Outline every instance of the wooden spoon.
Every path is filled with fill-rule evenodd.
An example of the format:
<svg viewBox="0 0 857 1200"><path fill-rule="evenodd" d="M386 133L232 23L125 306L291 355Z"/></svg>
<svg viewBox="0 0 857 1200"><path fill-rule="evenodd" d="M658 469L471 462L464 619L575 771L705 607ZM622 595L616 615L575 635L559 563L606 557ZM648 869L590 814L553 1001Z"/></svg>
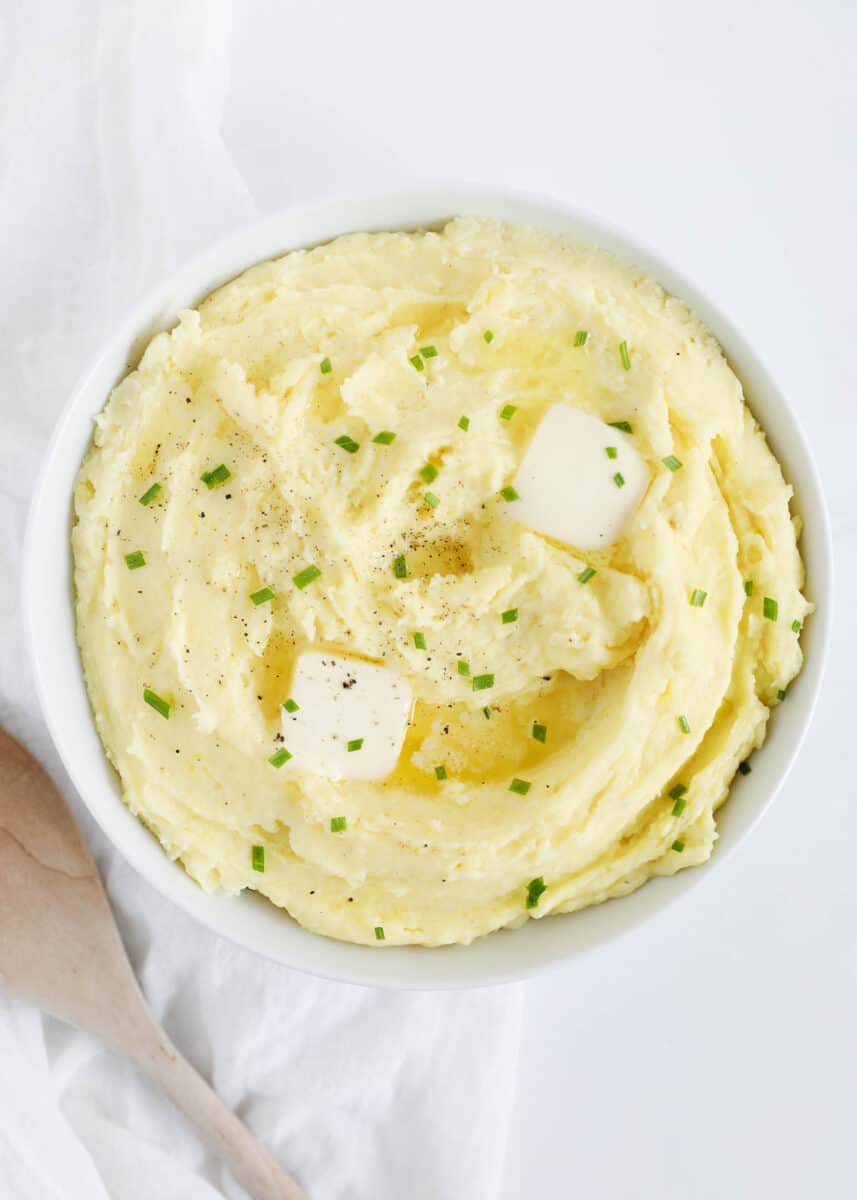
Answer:
<svg viewBox="0 0 857 1200"><path fill-rule="evenodd" d="M306 1200L305 1194L181 1055L149 1012L128 960L94 862L68 806L43 768L18 742L0 728L0 987L65 1021L100 1037L109 1047L130 1057L150 1080L161 1088L196 1126L206 1143L223 1159L255 1200Z"/></svg>

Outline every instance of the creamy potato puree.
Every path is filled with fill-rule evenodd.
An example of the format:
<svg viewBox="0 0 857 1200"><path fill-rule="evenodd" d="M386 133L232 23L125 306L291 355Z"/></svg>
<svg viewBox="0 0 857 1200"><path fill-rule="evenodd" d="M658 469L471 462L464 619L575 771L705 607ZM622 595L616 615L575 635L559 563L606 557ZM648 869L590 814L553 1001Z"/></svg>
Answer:
<svg viewBox="0 0 857 1200"><path fill-rule="evenodd" d="M799 630L807 612L789 488L716 341L691 312L638 270L591 246L493 221L460 218L437 233L355 234L251 268L155 338L102 412L76 487L74 545L78 635L96 723L129 805L203 889L256 889L314 932L370 945L466 943L490 930L600 902L709 858L716 839L715 816L739 767L764 740L769 711L802 665ZM623 440L644 458L651 481L617 541L593 551L565 544L515 521L507 490L544 415L558 403L627 428L605 426L605 447ZM283 761L283 709L297 656L314 649L382 663L408 683L415 703L398 765L384 781L335 780Z"/></svg>

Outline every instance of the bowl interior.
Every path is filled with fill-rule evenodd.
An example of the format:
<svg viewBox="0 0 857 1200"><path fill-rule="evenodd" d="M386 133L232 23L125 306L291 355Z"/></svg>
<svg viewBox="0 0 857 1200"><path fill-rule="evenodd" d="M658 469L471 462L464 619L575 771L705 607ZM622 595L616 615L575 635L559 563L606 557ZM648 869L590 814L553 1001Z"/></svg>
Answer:
<svg viewBox="0 0 857 1200"><path fill-rule="evenodd" d="M831 545L824 499L808 447L789 407L757 356L702 293L643 247L592 219L530 198L469 191L390 195L335 202L287 212L229 238L155 290L119 329L73 393L49 445L31 508L24 568L25 608L36 681L49 729L72 780L104 832L149 882L210 928L289 966L344 981L399 987L451 987L495 983L526 976L568 960L624 934L683 895L712 872L756 822L784 780L810 720L821 678L831 622ZM491 934L468 947L375 949L336 942L305 931L285 914L249 892L238 897L204 894L122 803L118 779L102 751L85 690L74 630L70 536L72 486L90 438L93 418L154 333L173 324L179 309L190 306L253 263L351 231L425 228L461 214L476 214L534 225L593 242L640 266L694 308L720 341L795 492L793 507L803 521L802 553L807 567L807 595L818 606L804 633L805 667L789 690L789 701L773 713L766 744L754 757L752 775L736 778L731 796L718 815L720 841L711 863L666 879L653 879L633 895L579 913L526 923L521 929Z"/></svg>

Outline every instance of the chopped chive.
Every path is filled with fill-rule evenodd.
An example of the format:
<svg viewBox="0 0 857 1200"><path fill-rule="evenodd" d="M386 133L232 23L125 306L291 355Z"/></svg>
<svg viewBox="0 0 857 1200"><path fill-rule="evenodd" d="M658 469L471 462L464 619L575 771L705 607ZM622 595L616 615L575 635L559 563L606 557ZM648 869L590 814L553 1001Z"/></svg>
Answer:
<svg viewBox="0 0 857 1200"><path fill-rule="evenodd" d="M351 454L355 453L359 448L359 444L347 435L341 435L334 440L334 443L342 448L347 452Z"/></svg>
<svg viewBox="0 0 857 1200"><path fill-rule="evenodd" d="M533 721L532 732L532 737L536 740L544 744L546 742L547 730L547 726Z"/></svg>
<svg viewBox="0 0 857 1200"><path fill-rule="evenodd" d="M420 353L426 360L437 356L438 352L435 346L431 345L420 347Z"/></svg>
<svg viewBox="0 0 857 1200"><path fill-rule="evenodd" d="M795 633L799 633L801 629L801 622L796 618L791 625L791 630Z"/></svg>
<svg viewBox="0 0 857 1200"><path fill-rule="evenodd" d="M541 895L546 891L546 887L543 877L536 877L530 881L527 887L526 908L534 908L538 905Z"/></svg>
<svg viewBox="0 0 857 1200"><path fill-rule="evenodd" d="M289 713L293 713L299 710L300 706L291 697L281 706Z"/></svg>
<svg viewBox="0 0 857 1200"><path fill-rule="evenodd" d="M752 769L749 763L745 760L738 764L738 770L741 774L745 776L751 773Z"/></svg>
<svg viewBox="0 0 857 1200"><path fill-rule="evenodd" d="M144 702L153 708L165 719L169 718L171 707L169 703L149 688L144 688L143 693Z"/></svg>
<svg viewBox="0 0 857 1200"><path fill-rule="evenodd" d="M484 341L489 345L494 339L494 333L490 330L486 330L483 334Z"/></svg>
<svg viewBox="0 0 857 1200"><path fill-rule="evenodd" d="M374 928L374 933L376 940L381 941L385 941L385 935L384 928L380 926Z"/></svg>
<svg viewBox="0 0 857 1200"><path fill-rule="evenodd" d="M124 560L128 569L133 570L146 566L146 561L143 552L139 551L135 551L125 555Z"/></svg>
<svg viewBox="0 0 857 1200"><path fill-rule="evenodd" d="M685 843L681 840L675 840L672 844L671 849L676 852L681 853L685 848Z"/></svg>
<svg viewBox="0 0 857 1200"><path fill-rule="evenodd" d="M485 690L494 687L494 673L485 674L474 676L472 682L472 690L475 691Z"/></svg>
<svg viewBox="0 0 857 1200"><path fill-rule="evenodd" d="M578 582L585 585L597 572L596 570L588 566L576 576Z"/></svg>
<svg viewBox="0 0 857 1200"><path fill-rule="evenodd" d="M618 458L618 449L613 446L608 446L604 448L607 457L612 460Z"/></svg>
<svg viewBox="0 0 857 1200"><path fill-rule="evenodd" d="M749 579L744 581L744 591L746 596L748 597L752 596L753 592L753 581Z"/></svg>
<svg viewBox="0 0 857 1200"><path fill-rule="evenodd" d="M779 689L777 692L777 700L781 702L785 699L786 695L786 691L783 689Z"/></svg>
<svg viewBox="0 0 857 1200"><path fill-rule="evenodd" d="M276 768L282 767L292 756L290 752L284 747L280 747L267 760L270 764Z"/></svg>
<svg viewBox="0 0 857 1200"><path fill-rule="evenodd" d="M293 581L298 588L302 590L321 576L322 572L316 565L310 565L299 572L293 577Z"/></svg>
<svg viewBox="0 0 857 1200"><path fill-rule="evenodd" d="M482 710L483 716L487 719L491 719L491 709L489 706L485 706Z"/></svg>
<svg viewBox="0 0 857 1200"><path fill-rule="evenodd" d="M683 464L675 455L669 455L662 459L662 463L672 472L674 472L681 468Z"/></svg>
<svg viewBox="0 0 857 1200"><path fill-rule="evenodd" d="M364 738L356 738L358 739L353 739L347 742L347 752L355 752L362 749L364 742Z"/></svg>
<svg viewBox="0 0 857 1200"><path fill-rule="evenodd" d="M584 330L578 330L575 335L573 343L575 347L581 347L585 345L588 339L588 331Z"/></svg>
<svg viewBox="0 0 857 1200"><path fill-rule="evenodd" d="M469 663L463 659L459 659L457 663L457 673L461 676L470 676L470 670Z"/></svg>
<svg viewBox="0 0 857 1200"><path fill-rule="evenodd" d="M204 472L200 477L201 481L205 483L208 489L211 490L221 485L231 477L231 473L224 463L210 471Z"/></svg>
<svg viewBox="0 0 857 1200"><path fill-rule="evenodd" d="M619 345L619 352L622 365L625 370L630 370L631 362L627 341L623 340Z"/></svg>
<svg viewBox="0 0 857 1200"><path fill-rule="evenodd" d="M253 845L252 850L251 859L252 869L256 871L264 873L265 869L265 847L262 845Z"/></svg>
<svg viewBox="0 0 857 1200"><path fill-rule="evenodd" d="M526 795L529 791L532 783L529 781L514 777L509 786L509 791L522 795Z"/></svg>
<svg viewBox="0 0 857 1200"><path fill-rule="evenodd" d="M399 555L394 560L393 568L394 576L398 579L404 579L407 575L407 565L405 555Z"/></svg>
<svg viewBox="0 0 857 1200"><path fill-rule="evenodd" d="M377 433L372 440L374 444L389 445L396 439L396 433L391 431L384 430Z"/></svg>
<svg viewBox="0 0 857 1200"><path fill-rule="evenodd" d="M769 620L776 621L778 616L778 601L769 597L763 597L763 616Z"/></svg>
<svg viewBox="0 0 857 1200"><path fill-rule="evenodd" d="M265 587L249 595L254 606L258 606L271 600L274 598L274 593L269 587Z"/></svg>
<svg viewBox="0 0 857 1200"><path fill-rule="evenodd" d="M690 727L685 715L680 715L677 719L680 730L684 734L690 734Z"/></svg>
<svg viewBox="0 0 857 1200"><path fill-rule="evenodd" d="M616 472L613 476L613 481L617 488L621 488L625 485L625 481L623 476L620 472Z"/></svg>
<svg viewBox="0 0 857 1200"><path fill-rule="evenodd" d="M419 474L426 484L430 484L438 477L438 470L433 464L429 463L419 470Z"/></svg>
<svg viewBox="0 0 857 1200"><path fill-rule="evenodd" d="M144 506L148 506L157 498L161 491L161 485L158 483L154 483L139 499L139 503Z"/></svg>
<svg viewBox="0 0 857 1200"><path fill-rule="evenodd" d="M422 372L424 369L424 363L422 357L418 354L409 358L409 361L416 370Z"/></svg>
<svg viewBox="0 0 857 1200"><path fill-rule="evenodd" d="M427 505L433 509L437 507L440 503L440 498L434 493L429 491L424 494L424 500Z"/></svg>
<svg viewBox="0 0 857 1200"><path fill-rule="evenodd" d="M501 419L507 420L511 420L517 410L517 406L509 404L504 405L499 414Z"/></svg>
<svg viewBox="0 0 857 1200"><path fill-rule="evenodd" d="M425 636L422 632L415 632L413 636L415 648L426 651L427 647Z"/></svg>
<svg viewBox="0 0 857 1200"><path fill-rule="evenodd" d="M515 623L518 619L518 608L508 610L504 611L501 615L501 620L503 624Z"/></svg>
<svg viewBox="0 0 857 1200"><path fill-rule="evenodd" d="M501 489L499 495L508 502L516 501L520 499L520 496L514 487L509 485Z"/></svg>
<svg viewBox="0 0 857 1200"><path fill-rule="evenodd" d="M630 434L634 432L631 425L628 421L623 420L622 421L610 422L607 423L609 427L615 428L620 431Z"/></svg>
<svg viewBox="0 0 857 1200"><path fill-rule="evenodd" d="M669 791L669 797L675 800L685 795L687 791L687 786L679 782Z"/></svg>
<svg viewBox="0 0 857 1200"><path fill-rule="evenodd" d="M442 764L435 767L435 775L437 779L441 781L447 779L447 772L445 766Z"/></svg>
<svg viewBox="0 0 857 1200"><path fill-rule="evenodd" d="M462 415L457 423L459 428L466 432L469 430L470 424L470 420L468 416Z"/></svg>
<svg viewBox="0 0 857 1200"><path fill-rule="evenodd" d="M345 831L347 827L347 821L345 816L339 816L337 817L331 818L330 825L330 831L334 833Z"/></svg>
<svg viewBox="0 0 857 1200"><path fill-rule="evenodd" d="M320 371L324 374L332 372L332 365L331 361L329 357L325 357L320 364Z"/></svg>
<svg viewBox="0 0 857 1200"><path fill-rule="evenodd" d="M690 599L690 604L695 607L702 607L705 603L707 596L707 592L697 588L692 592Z"/></svg>
<svg viewBox="0 0 857 1200"><path fill-rule="evenodd" d="M686 801L684 797L678 797L675 801L672 811L672 816L680 816L686 806Z"/></svg>

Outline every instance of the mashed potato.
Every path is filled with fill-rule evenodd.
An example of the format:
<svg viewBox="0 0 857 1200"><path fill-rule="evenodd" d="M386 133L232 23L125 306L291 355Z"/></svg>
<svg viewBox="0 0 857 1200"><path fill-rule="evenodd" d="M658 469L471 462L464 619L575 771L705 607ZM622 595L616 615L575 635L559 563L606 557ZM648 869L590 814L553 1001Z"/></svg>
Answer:
<svg viewBox="0 0 857 1200"><path fill-rule="evenodd" d="M464 218L437 233L353 235L252 268L152 340L139 366L113 391L76 487L74 545L78 636L97 727L132 808L203 889L256 889L314 932L371 945L464 943L495 929L601 902L708 858L716 840L715 815L739 767L763 740L770 711L802 664L798 633L807 612L790 490L716 342L689 310L642 273L601 251L535 230ZM651 476L644 497L617 541L594 552L563 544L517 522L505 492L545 412L560 403L600 418L643 457ZM398 764L384 781L342 780L269 762L283 744L282 711L297 654L312 649L349 654L393 668L411 688L415 703Z"/></svg>

